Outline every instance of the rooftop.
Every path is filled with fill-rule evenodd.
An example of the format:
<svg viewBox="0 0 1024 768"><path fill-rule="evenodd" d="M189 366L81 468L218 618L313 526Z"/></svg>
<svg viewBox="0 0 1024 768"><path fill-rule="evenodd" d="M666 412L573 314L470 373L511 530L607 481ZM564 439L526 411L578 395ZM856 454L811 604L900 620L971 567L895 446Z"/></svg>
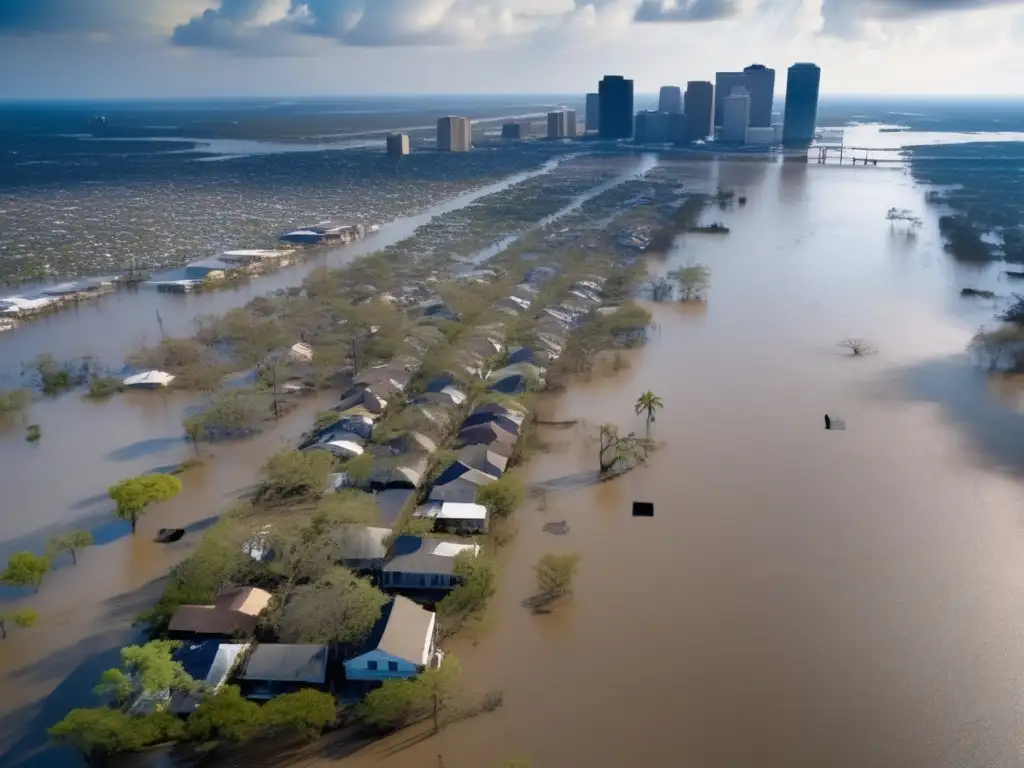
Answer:
<svg viewBox="0 0 1024 768"><path fill-rule="evenodd" d="M377 650L421 666L427 666L435 621L435 615L407 598L396 596L384 609L367 642L363 652Z"/></svg>
<svg viewBox="0 0 1024 768"><path fill-rule="evenodd" d="M249 658L241 677L246 680L278 682L294 682L320 684L326 682L328 649L328 645L300 644L261 644L255 649Z"/></svg>

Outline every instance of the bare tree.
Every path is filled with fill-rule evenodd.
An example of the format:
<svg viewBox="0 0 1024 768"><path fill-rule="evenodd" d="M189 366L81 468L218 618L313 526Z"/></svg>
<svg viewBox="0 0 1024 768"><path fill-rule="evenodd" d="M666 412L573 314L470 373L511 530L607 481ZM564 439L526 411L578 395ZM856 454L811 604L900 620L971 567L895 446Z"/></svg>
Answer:
<svg viewBox="0 0 1024 768"><path fill-rule="evenodd" d="M839 347L846 349L851 356L863 356L875 353L875 350L868 342L860 338L846 338L838 343Z"/></svg>

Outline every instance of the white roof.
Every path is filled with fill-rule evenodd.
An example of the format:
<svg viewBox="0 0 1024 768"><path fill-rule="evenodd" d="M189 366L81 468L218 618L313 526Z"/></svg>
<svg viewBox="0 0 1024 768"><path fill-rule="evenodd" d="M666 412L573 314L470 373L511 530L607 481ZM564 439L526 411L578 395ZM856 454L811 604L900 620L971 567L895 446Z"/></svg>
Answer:
<svg viewBox="0 0 1024 768"><path fill-rule="evenodd" d="M449 396L455 404L462 404L467 399L467 395L458 389L451 386L446 386L440 392Z"/></svg>
<svg viewBox="0 0 1024 768"><path fill-rule="evenodd" d="M128 387L135 386L167 386L170 382L174 380L175 376L166 372L151 370L142 373L127 377L123 382L124 386Z"/></svg>
<svg viewBox="0 0 1024 768"><path fill-rule="evenodd" d="M223 252L222 257L235 258L251 258L255 259L266 258L272 258L285 255L293 252L293 249L238 249Z"/></svg>
<svg viewBox="0 0 1024 768"><path fill-rule="evenodd" d="M424 540L424 545L431 545L427 554L445 557L454 557L460 553L466 551L471 551L475 555L479 553L479 545L473 544L461 544L449 541L431 540Z"/></svg>
<svg viewBox="0 0 1024 768"><path fill-rule="evenodd" d="M361 455L365 450L359 445L353 442L341 440L327 442L326 445L333 446L342 450L348 451L356 455Z"/></svg>
<svg viewBox="0 0 1024 768"><path fill-rule="evenodd" d="M291 346L290 351L293 357L305 360L312 360L314 355L312 347L305 343L301 342L298 342Z"/></svg>
<svg viewBox="0 0 1024 768"><path fill-rule="evenodd" d="M487 509L482 505L474 503L467 503L445 502L440 507L437 518L444 519L485 520L487 516Z"/></svg>

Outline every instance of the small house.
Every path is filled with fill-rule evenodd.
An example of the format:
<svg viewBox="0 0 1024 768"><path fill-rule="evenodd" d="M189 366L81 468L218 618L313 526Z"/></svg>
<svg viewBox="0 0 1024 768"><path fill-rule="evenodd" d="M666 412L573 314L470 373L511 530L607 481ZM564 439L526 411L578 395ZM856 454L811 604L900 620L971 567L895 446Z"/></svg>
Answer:
<svg viewBox="0 0 1024 768"><path fill-rule="evenodd" d="M428 502L415 509L413 518L433 520L435 531L470 534L483 533L487 532L489 514L487 508L482 505L474 503L446 502Z"/></svg>
<svg viewBox="0 0 1024 768"><path fill-rule="evenodd" d="M293 693L306 688L327 690L329 649L327 645L309 644L260 644L252 651L239 678L240 685L243 695L250 700L265 701L286 693Z"/></svg>
<svg viewBox="0 0 1024 768"><path fill-rule="evenodd" d="M181 664L185 672L201 685L196 691L177 691L171 694L168 708L171 714L186 716L197 709L204 695L217 692L227 680L241 655L246 652L250 644L225 643L218 640L205 640L184 644L174 651L172 659Z"/></svg>
<svg viewBox="0 0 1024 768"><path fill-rule="evenodd" d="M387 552L386 541L392 532L389 528L354 525L343 525L329 535L334 546L335 559L355 571L376 571L383 565Z"/></svg>
<svg viewBox="0 0 1024 768"><path fill-rule="evenodd" d="M511 456L511 449L507 454L499 448L503 445L511 448L517 442L518 436L505 430L493 423L485 423L463 428L459 433L457 439L460 446L471 445L491 445L496 452Z"/></svg>
<svg viewBox="0 0 1024 768"><path fill-rule="evenodd" d="M449 591L457 585L458 579L454 572L455 557L462 552L479 553L479 546L475 544L462 544L430 538L402 535L394 542L392 558L382 568L381 587L395 589Z"/></svg>
<svg viewBox="0 0 1024 768"><path fill-rule="evenodd" d="M272 597L269 592L255 587L244 587L226 591L219 596L213 605L182 605L174 612L168 627L168 633L172 636L222 637L227 638L242 635L251 635L256 626L259 615L265 610Z"/></svg>
<svg viewBox="0 0 1024 768"><path fill-rule="evenodd" d="M330 452L335 456L341 459L349 459L364 454L364 449L359 443L359 438L353 435L349 435L342 439L330 440L323 443L318 443L307 447L305 450L321 450Z"/></svg>
<svg viewBox="0 0 1024 768"><path fill-rule="evenodd" d="M361 407L374 414L379 414L386 408L387 404L386 400L372 392L368 389L359 387L354 387L346 392L342 397L340 402L335 408L336 411L342 412L352 408Z"/></svg>
<svg viewBox="0 0 1024 768"><path fill-rule="evenodd" d="M413 677L430 665L434 654L436 618L434 613L423 608L405 597L397 596L382 611L381 615L360 654L344 662L345 673L347 681L365 681L370 682Z"/></svg>
<svg viewBox="0 0 1024 768"><path fill-rule="evenodd" d="M492 451L485 445L473 445L463 447L457 451L458 461L463 464L473 469L495 478L500 477L507 469L508 458Z"/></svg>
<svg viewBox="0 0 1024 768"><path fill-rule="evenodd" d="M512 415L506 412L487 410L489 411L476 411L470 414L462 424L462 430L470 427L492 423L511 434L519 435L521 428L521 422L514 419Z"/></svg>
<svg viewBox="0 0 1024 768"><path fill-rule="evenodd" d="M429 494L428 500L434 502L444 502L475 503L477 491L480 486L460 477L446 484L433 486Z"/></svg>

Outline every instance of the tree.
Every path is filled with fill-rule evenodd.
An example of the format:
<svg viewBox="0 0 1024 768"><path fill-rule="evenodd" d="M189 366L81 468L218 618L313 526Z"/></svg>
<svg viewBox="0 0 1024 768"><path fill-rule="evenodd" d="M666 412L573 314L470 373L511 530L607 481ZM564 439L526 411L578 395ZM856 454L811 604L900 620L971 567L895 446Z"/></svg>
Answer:
<svg viewBox="0 0 1024 768"><path fill-rule="evenodd" d="M324 728L334 722L337 716L336 702L331 694L311 689L304 689L294 693L282 695L272 699L264 705L262 712L264 724L272 730L291 733L306 739L313 739L320 735Z"/></svg>
<svg viewBox="0 0 1024 768"><path fill-rule="evenodd" d="M171 715L159 712L137 717L107 708L72 709L65 718L48 730L49 735L56 745L75 748L90 765L103 765L111 757L120 753L136 751L152 745L181 738L183 727L180 721Z"/></svg>
<svg viewBox="0 0 1024 768"><path fill-rule="evenodd" d="M663 402L661 398L656 395L651 391L645 391L638 399L635 405L635 413L638 415L644 414L646 422L646 436L649 441L650 435L650 426L655 420L655 415L657 410L663 408Z"/></svg>
<svg viewBox="0 0 1024 768"><path fill-rule="evenodd" d="M30 402L31 396L28 390L22 389L0 391L0 417L10 416L23 410Z"/></svg>
<svg viewBox="0 0 1024 768"><path fill-rule="evenodd" d="M374 473L375 457L369 453L364 453L346 461L343 467L343 471L347 474L351 483L357 487L365 486L371 479Z"/></svg>
<svg viewBox="0 0 1024 768"><path fill-rule="evenodd" d="M187 736L190 740L201 742L217 739L233 742L244 742L256 735L263 723L263 713L258 705L242 697L237 686L222 686L216 693L205 696L187 721Z"/></svg>
<svg viewBox="0 0 1024 768"><path fill-rule="evenodd" d="M347 568L338 567L331 571L317 583L299 587L284 608L281 620L280 638L284 642L359 644L368 637L381 614L381 609L389 598L368 580L359 578Z"/></svg>
<svg viewBox="0 0 1024 768"><path fill-rule="evenodd" d="M460 583L437 604L437 613L442 617L461 619L481 611L496 591L497 587L496 571L492 562L482 555L475 555L468 551L463 551L456 555L453 570Z"/></svg>
<svg viewBox="0 0 1024 768"><path fill-rule="evenodd" d="M286 448L273 455L263 467L264 479L260 497L267 499L281 499L322 494L327 486L328 477L335 467L334 457L327 451L299 451Z"/></svg>
<svg viewBox="0 0 1024 768"><path fill-rule="evenodd" d="M838 343L838 346L846 349L851 356L862 356L874 353L874 350L870 344L864 340L859 338L847 338Z"/></svg>
<svg viewBox="0 0 1024 768"><path fill-rule="evenodd" d="M1024 326L1024 296L1017 294L1013 294L1013 303L1002 313L997 318L1003 321L1018 326Z"/></svg>
<svg viewBox="0 0 1024 768"><path fill-rule="evenodd" d="M108 488L109 497L118 505L115 514L120 519L130 521L133 535L135 534L138 520L149 505L171 499L181 491L181 481L176 477L164 474L154 473L124 480Z"/></svg>
<svg viewBox="0 0 1024 768"><path fill-rule="evenodd" d="M47 547L48 551L51 555L62 552L66 552L71 555L73 564L77 564L77 551L93 545L94 541L91 533L87 531L73 531L60 536L49 538Z"/></svg>
<svg viewBox="0 0 1024 768"><path fill-rule="evenodd" d="M648 285L650 290L653 302L661 302L671 299L674 292L675 286L669 280L664 277L659 277L649 281Z"/></svg>
<svg viewBox="0 0 1024 768"><path fill-rule="evenodd" d="M507 473L494 482L483 485L478 488L475 495L475 502L485 507L497 517L506 518L521 505L525 497L525 489L521 480L515 473Z"/></svg>
<svg viewBox="0 0 1024 768"><path fill-rule="evenodd" d="M26 551L14 552L10 557L6 568L0 576L0 583L18 587L33 587L38 592L44 577L50 569L50 559L44 555L39 555Z"/></svg>
<svg viewBox="0 0 1024 768"><path fill-rule="evenodd" d="M102 398L123 391L124 387L121 379L109 376L92 376L89 381L89 386L88 397L93 398Z"/></svg>
<svg viewBox="0 0 1024 768"><path fill-rule="evenodd" d="M415 681L417 687L421 689L421 695L429 704L435 733L440 729L440 717L443 712L450 704L456 693L455 687L461 671L457 658L453 654L448 654L438 667L430 668L423 671Z"/></svg>
<svg viewBox="0 0 1024 768"><path fill-rule="evenodd" d="M415 717L420 701L414 680L394 679L387 680L378 688L371 691L356 707L356 715L361 721L374 728L384 731L396 729L405 725Z"/></svg>
<svg viewBox="0 0 1024 768"><path fill-rule="evenodd" d="M8 634L7 627L8 622L19 628L29 628L35 625L39 619L39 614L33 609L26 608L6 613L0 613L0 640L6 639Z"/></svg>
<svg viewBox="0 0 1024 768"><path fill-rule="evenodd" d="M134 645L123 648L121 652L122 668L106 670L100 684L93 690L97 695L110 697L119 704L125 704L135 691L146 694L164 690L176 691L193 689L196 683L185 671L180 662L173 660L172 654L181 643L167 640L155 640L143 645Z"/></svg>
<svg viewBox="0 0 1024 768"><path fill-rule="evenodd" d="M552 599L568 594L571 590L571 583L579 567L580 557L578 553L572 552L563 554L547 553L540 557L534 567L539 591L541 596Z"/></svg>
<svg viewBox="0 0 1024 768"><path fill-rule="evenodd" d="M603 476L617 466L627 469L636 463L643 462L650 447L650 441L638 438L632 433L621 437L617 426L610 424L601 424L598 433L599 455L599 473Z"/></svg>
<svg viewBox="0 0 1024 768"><path fill-rule="evenodd" d="M669 274L670 278L674 279L679 283L681 300L688 301L701 300L710 283L711 270L707 267L696 263L681 268Z"/></svg>

